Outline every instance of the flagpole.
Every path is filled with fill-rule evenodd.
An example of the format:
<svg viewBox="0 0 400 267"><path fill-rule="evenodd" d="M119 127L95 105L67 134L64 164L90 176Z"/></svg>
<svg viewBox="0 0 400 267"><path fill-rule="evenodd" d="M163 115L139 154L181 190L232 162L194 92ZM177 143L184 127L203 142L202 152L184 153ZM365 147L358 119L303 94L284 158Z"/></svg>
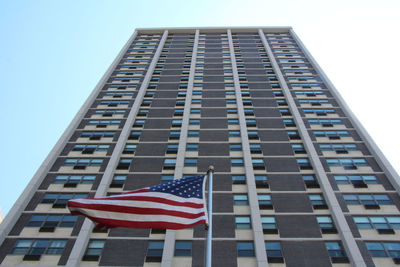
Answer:
<svg viewBox="0 0 400 267"><path fill-rule="evenodd" d="M206 267L211 267L212 265L212 200L213 182L213 178L214 166L210 165L208 171L207 170L208 178L208 182L209 186L208 191L208 227L207 244L206 263Z"/></svg>

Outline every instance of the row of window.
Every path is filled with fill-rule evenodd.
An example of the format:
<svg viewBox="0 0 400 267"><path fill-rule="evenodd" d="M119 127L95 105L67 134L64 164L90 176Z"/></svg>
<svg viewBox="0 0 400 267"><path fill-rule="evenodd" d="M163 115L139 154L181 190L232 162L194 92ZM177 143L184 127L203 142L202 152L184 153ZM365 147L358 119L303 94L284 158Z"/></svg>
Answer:
<svg viewBox="0 0 400 267"><path fill-rule="evenodd" d="M343 184L352 184L356 186L366 185L371 184L379 184L376 176L372 175L335 175L334 178L338 185ZM78 184L93 184L96 178L96 175L57 175L54 179L53 184L62 184L67 185L72 187ZM265 188L269 187L268 182L268 177L264 175L255 175L255 180L257 188ZM303 175L302 177L307 187L319 187L318 183L313 175ZM126 179L126 175L115 175L111 186L122 187ZM246 184L246 175L232 175L232 184ZM165 182L173 180L173 176L167 175L162 175L161 182ZM187 148L190 150L190 147Z"/></svg>
<svg viewBox="0 0 400 267"><path fill-rule="evenodd" d="M394 230L400 230L400 217L396 216L353 216L353 219L359 229L375 229L379 231L379 233L390 234L395 234ZM54 232L55 227L73 227L79 216L56 214L44 214L42 215L32 215L27 225L29 227L39 227L41 232ZM264 234L277 234L278 230L275 217L271 216L261 216L261 221ZM317 221L323 233L336 233L336 231L331 216L316 216ZM251 229L251 221L250 216L236 216L235 221L236 229ZM247 205L248 203L247 195L234 195L234 205ZM272 205L271 199L269 195L258 195L260 205ZM310 201L319 201L321 198L310 197ZM56 201L61 199L63 202L63 200L60 196Z"/></svg>
<svg viewBox="0 0 400 267"><path fill-rule="evenodd" d="M15 245L11 253L18 255L25 255L24 260L39 260L41 255L61 255L67 243L67 240L51 240L39 239L37 240L29 239L27 240L18 240ZM400 258L400 242L365 242L366 245L372 257L385 257ZM280 242L272 241L265 241L265 248L269 263L283 263L284 259ZM83 259L87 261L98 261L105 246L105 240L90 240ZM336 241L325 242L326 249L333 263L347 261L345 252L340 242ZM149 241L145 262L161 262L164 245L164 241ZM255 257L254 243L246 241L237 242L237 257ZM174 256L180 257L181 256L188 257L192 256L192 241L176 241Z"/></svg>

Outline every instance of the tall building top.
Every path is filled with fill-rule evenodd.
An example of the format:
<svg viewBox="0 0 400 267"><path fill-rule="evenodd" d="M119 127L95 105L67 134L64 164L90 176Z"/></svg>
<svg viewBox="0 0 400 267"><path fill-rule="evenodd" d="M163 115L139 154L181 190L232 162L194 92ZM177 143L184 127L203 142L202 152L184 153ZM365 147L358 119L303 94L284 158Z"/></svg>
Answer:
<svg viewBox="0 0 400 267"><path fill-rule="evenodd" d="M151 34L157 33L161 33L167 29L170 33L193 33L197 30L201 31L201 33L213 33L218 32L220 33L229 29L234 33L239 32L252 32L257 33L259 29L263 30L265 32L288 32L293 28L290 26L259 26L261 27L253 26L249 27L170 27L160 28L156 27L152 28L137 28L136 31L143 33L147 33Z"/></svg>

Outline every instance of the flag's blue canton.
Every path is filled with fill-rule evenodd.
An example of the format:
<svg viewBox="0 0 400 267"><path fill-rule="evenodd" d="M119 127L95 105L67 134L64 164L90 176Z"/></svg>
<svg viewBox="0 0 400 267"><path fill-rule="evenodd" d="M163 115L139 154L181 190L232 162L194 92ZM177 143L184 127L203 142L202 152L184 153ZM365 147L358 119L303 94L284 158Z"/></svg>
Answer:
<svg viewBox="0 0 400 267"><path fill-rule="evenodd" d="M203 195L203 181L206 176L196 176L194 177L188 177L157 185L153 186L149 188L151 192L156 192L169 193L180 197L187 198L197 198L202 199Z"/></svg>

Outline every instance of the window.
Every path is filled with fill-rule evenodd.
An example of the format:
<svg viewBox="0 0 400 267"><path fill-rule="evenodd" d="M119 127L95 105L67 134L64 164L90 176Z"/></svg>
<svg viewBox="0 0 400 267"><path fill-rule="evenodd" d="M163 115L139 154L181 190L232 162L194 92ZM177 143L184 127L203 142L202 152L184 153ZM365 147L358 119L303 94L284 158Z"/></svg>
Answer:
<svg viewBox="0 0 400 267"><path fill-rule="evenodd" d="M147 253L145 261L148 262L161 262L164 244L164 241L150 241L149 240Z"/></svg>
<svg viewBox="0 0 400 267"><path fill-rule="evenodd" d="M170 134L169 139L172 140L179 140L180 136L180 131L171 131Z"/></svg>
<svg viewBox="0 0 400 267"><path fill-rule="evenodd" d="M321 125L323 127L333 127L335 125L341 125L344 123L340 120L336 119L331 119L333 120L308 120L309 124L312 125Z"/></svg>
<svg viewBox="0 0 400 267"><path fill-rule="evenodd" d="M199 131L188 131L188 137L199 137Z"/></svg>
<svg viewBox="0 0 400 267"><path fill-rule="evenodd" d="M255 257L254 246L253 242L237 242L237 253L238 257Z"/></svg>
<svg viewBox="0 0 400 267"><path fill-rule="evenodd" d="M200 91L194 90L193 92L193 96L201 96L202 95L202 91ZM195 104L201 104L201 100L198 100L198 103Z"/></svg>
<svg viewBox="0 0 400 267"><path fill-rule="evenodd" d="M229 114L237 114L237 109L228 109L227 112Z"/></svg>
<svg viewBox="0 0 400 267"><path fill-rule="evenodd" d="M253 144L255 143L249 145L250 151L251 153L256 154L262 154L262 152L261 145L259 144Z"/></svg>
<svg viewBox="0 0 400 267"><path fill-rule="evenodd" d="M300 140L301 138L298 132L296 131L288 131L287 133L290 140Z"/></svg>
<svg viewBox="0 0 400 267"><path fill-rule="evenodd" d="M323 234L333 234L337 233L337 231L330 216L317 216L317 221Z"/></svg>
<svg viewBox="0 0 400 267"><path fill-rule="evenodd" d="M300 104L311 104L313 106L319 106L323 104L328 104L329 102L329 100L313 99L309 100L309 99L305 100L298 100Z"/></svg>
<svg viewBox="0 0 400 267"><path fill-rule="evenodd" d="M143 126L146 122L146 120L135 120L135 121L132 127L137 128L143 127Z"/></svg>
<svg viewBox="0 0 400 267"><path fill-rule="evenodd" d="M176 100L176 106L184 106L185 104L185 100Z"/></svg>
<svg viewBox="0 0 400 267"><path fill-rule="evenodd" d="M194 144L188 143L186 146L186 151L198 151L198 144Z"/></svg>
<svg viewBox="0 0 400 267"><path fill-rule="evenodd" d="M132 159L120 159L118 166L115 168L118 170L125 170L129 169L130 165L132 161Z"/></svg>
<svg viewBox="0 0 400 267"><path fill-rule="evenodd" d="M179 145L177 144L168 144L166 152L168 154L175 154L179 151L178 150Z"/></svg>
<svg viewBox="0 0 400 267"><path fill-rule="evenodd" d="M279 242L265 241L266 252L269 264L270 263L283 263L284 261L281 249L281 246Z"/></svg>
<svg viewBox="0 0 400 267"><path fill-rule="evenodd" d="M146 92L144 97L154 97L155 93L154 91L148 91Z"/></svg>
<svg viewBox="0 0 400 267"><path fill-rule="evenodd" d="M84 138L89 138L89 140L99 140L103 137L109 138L113 138L115 132L82 132L81 137Z"/></svg>
<svg viewBox="0 0 400 267"><path fill-rule="evenodd" d="M380 205L392 205L392 203L388 195L384 194L343 194L343 197L347 205L364 205L365 209L380 209Z"/></svg>
<svg viewBox="0 0 400 267"><path fill-rule="evenodd" d="M184 84L180 84L179 87L179 89L187 89L188 86L185 82Z"/></svg>
<svg viewBox="0 0 400 267"><path fill-rule="evenodd" d="M391 257L395 263L395 264L399 264L400 262L400 242L365 242L365 244L369 252L372 257Z"/></svg>
<svg viewBox="0 0 400 267"><path fill-rule="evenodd" d="M163 168L166 169L174 169L176 164L176 159L165 159L164 162Z"/></svg>
<svg viewBox="0 0 400 267"><path fill-rule="evenodd" d="M232 180L233 184L246 184L246 177L243 175L235 175L237 176L232 176Z"/></svg>
<svg viewBox="0 0 400 267"><path fill-rule="evenodd" d="M335 241L331 242L325 242L325 245L332 262L333 263L347 263L349 262L346 256L341 244L338 242Z"/></svg>
<svg viewBox="0 0 400 267"><path fill-rule="evenodd" d="M200 125L200 120L190 119L189 121L189 125Z"/></svg>
<svg viewBox="0 0 400 267"><path fill-rule="evenodd" d="M53 183L54 184L64 184L64 187L76 187L77 184L93 184L94 181L96 177L95 175L57 175L54 180Z"/></svg>
<svg viewBox="0 0 400 267"><path fill-rule="evenodd" d="M85 254L82 259L84 261L98 261L102 253L105 243L105 241L101 240L90 240L87 248Z"/></svg>
<svg viewBox="0 0 400 267"><path fill-rule="evenodd" d="M173 181L174 180L174 176L170 175L162 175L161 177L161 181L162 183L169 182Z"/></svg>
<svg viewBox="0 0 400 267"><path fill-rule="evenodd" d="M320 187L317 181L313 175L303 175L302 178L306 186L306 188L318 188Z"/></svg>
<svg viewBox="0 0 400 267"><path fill-rule="evenodd" d="M252 163L253 169L259 170L260 169L265 169L264 162L265 161L261 158L262 159L255 158L257 159L252 159Z"/></svg>
<svg viewBox="0 0 400 267"><path fill-rule="evenodd" d="M86 169L87 166L98 167L103 163L103 159L75 159L69 158L65 160L64 165L65 166L73 166L73 169Z"/></svg>
<svg viewBox="0 0 400 267"><path fill-rule="evenodd" d="M146 117L149 112L149 110L147 109L140 109L138 112L137 116L140 117Z"/></svg>
<svg viewBox="0 0 400 267"><path fill-rule="evenodd" d="M240 131L229 131L229 137L240 137L241 135L240 136Z"/></svg>
<svg viewBox="0 0 400 267"><path fill-rule="evenodd" d="M151 106L152 102L152 100L143 100L141 106Z"/></svg>
<svg viewBox="0 0 400 267"><path fill-rule="evenodd" d="M277 99L276 102L278 106L287 106L287 102L285 100L281 99Z"/></svg>
<svg viewBox="0 0 400 267"><path fill-rule="evenodd" d="M318 194L310 194L309 197L309 199L314 209L326 209L328 208L322 195Z"/></svg>
<svg viewBox="0 0 400 267"><path fill-rule="evenodd" d="M355 170L359 167L361 167L368 166L368 165L365 159L359 159L347 158L345 159L326 159L326 161L329 167L342 167L346 170Z"/></svg>
<svg viewBox="0 0 400 267"><path fill-rule="evenodd" d="M124 149L122 153L125 154L134 154L136 150L137 146L136 144L126 144Z"/></svg>
<svg viewBox="0 0 400 267"><path fill-rule="evenodd" d="M189 258L192 254L192 242L190 241L176 241L175 246L175 251L174 255L177 256L189 256Z"/></svg>
<svg viewBox="0 0 400 267"><path fill-rule="evenodd" d="M124 96L133 96L133 92L126 92L122 93L118 92L119 93L113 92L108 92L104 95L106 96L110 96L114 98L120 98Z"/></svg>
<svg viewBox="0 0 400 267"><path fill-rule="evenodd" d="M257 120L250 119L246 119L246 126L249 127L256 127L257 126L256 121Z"/></svg>
<svg viewBox="0 0 400 267"><path fill-rule="evenodd" d="M353 216L353 219L359 229L375 229L377 230L379 234L395 234L395 230L400 230L400 217L394 216L369 216L371 217L363 216Z"/></svg>
<svg viewBox="0 0 400 267"><path fill-rule="evenodd" d="M370 184L379 184L375 175L347 175L349 176L341 175L335 175L334 178L336 182L338 185L343 184L351 184L356 188L367 188L369 183Z"/></svg>
<svg viewBox="0 0 400 267"><path fill-rule="evenodd" d="M244 162L242 158L238 158L234 159L231 159L231 166L234 167L240 167L244 166Z"/></svg>
<svg viewBox="0 0 400 267"><path fill-rule="evenodd" d="M95 128L104 128L111 125L120 125L121 121L119 120L90 120L87 125L93 125L97 127Z"/></svg>
<svg viewBox="0 0 400 267"><path fill-rule="evenodd" d="M279 110L281 114L281 116L291 116L291 112L287 109L281 109Z"/></svg>
<svg viewBox="0 0 400 267"><path fill-rule="evenodd" d="M243 106L252 106L252 101L250 100L242 100L243 104Z"/></svg>
<svg viewBox="0 0 400 267"><path fill-rule="evenodd" d="M236 119L229 119L228 122L229 125L238 125L239 123L240 122Z"/></svg>
<svg viewBox="0 0 400 267"><path fill-rule="evenodd" d="M311 164L308 159L296 159L298 165L301 171L302 170L312 170L313 168Z"/></svg>
<svg viewBox="0 0 400 267"><path fill-rule="evenodd" d="M295 122L291 119L284 119L283 122L285 127L296 127L296 126Z"/></svg>
<svg viewBox="0 0 400 267"><path fill-rule="evenodd" d="M335 110L333 109L303 109L303 112L307 114L314 114L318 116L325 116L330 113L331 114L335 113Z"/></svg>
<svg viewBox="0 0 400 267"><path fill-rule="evenodd" d="M101 100L100 105L107 105L109 107L117 107L119 105L128 105L131 103L128 101L119 101L111 100L113 101L109 100L111 101L102 101Z"/></svg>
<svg viewBox="0 0 400 267"><path fill-rule="evenodd" d="M95 114L100 114L104 117L111 117L115 114L124 114L125 112L125 110L97 110L96 109Z"/></svg>
<svg viewBox="0 0 400 267"><path fill-rule="evenodd" d="M283 97L284 95L282 91L273 91L274 96L277 97ZM279 84L276 84L277 87L275 88L279 88L280 87Z"/></svg>
<svg viewBox="0 0 400 267"><path fill-rule="evenodd" d="M316 137L326 137L330 139L331 140L337 140L341 138L342 137L350 137L350 134L346 131L315 131L313 132L315 136Z"/></svg>
<svg viewBox="0 0 400 267"><path fill-rule="evenodd" d="M127 176L125 175L117 175L115 176L114 176L112 181L110 185L110 188L122 188L126 180Z"/></svg>
<svg viewBox="0 0 400 267"><path fill-rule="evenodd" d="M246 116L254 116L254 110L252 109L244 109L244 112Z"/></svg>
<svg viewBox="0 0 400 267"><path fill-rule="evenodd" d="M268 209L273 209L272 200L271 201L271 196L266 194L259 194L257 195L259 204L259 208L263 210Z"/></svg>
<svg viewBox="0 0 400 267"><path fill-rule="evenodd" d="M37 240L18 240L15 245L11 253L12 254L25 255L23 260L36 261L40 260L41 255L45 254L50 255L61 255L67 242L66 240L53 240L39 239Z"/></svg>
<svg viewBox="0 0 400 267"><path fill-rule="evenodd" d="M230 144L230 151L242 151L242 145L240 144Z"/></svg>
<svg viewBox="0 0 400 267"><path fill-rule="evenodd" d="M356 145L354 144L320 144L319 146L321 151L334 151L338 154L348 154L348 151L356 151L358 150Z"/></svg>
<svg viewBox="0 0 400 267"><path fill-rule="evenodd" d="M251 225L250 216L237 216L236 218L235 216L235 221L236 229L251 229Z"/></svg>
<svg viewBox="0 0 400 267"><path fill-rule="evenodd" d="M141 134L141 132L139 131L133 131L130 133L129 140L138 140L140 138Z"/></svg>
<svg viewBox="0 0 400 267"><path fill-rule="evenodd" d="M201 112L201 110L199 109L191 109L190 113L193 114L200 114Z"/></svg>
<svg viewBox="0 0 400 267"><path fill-rule="evenodd" d="M256 188L267 188L269 187L268 180L267 176L263 175L255 175L255 180Z"/></svg>
<svg viewBox="0 0 400 267"><path fill-rule="evenodd" d="M292 144L291 146L294 153L297 154L306 154L306 151L303 145L301 144Z"/></svg>
<svg viewBox="0 0 400 267"><path fill-rule="evenodd" d="M233 198L234 205L248 205L248 198L247 194L235 194L234 193Z"/></svg>
<svg viewBox="0 0 400 267"><path fill-rule="evenodd" d="M262 215L261 220L263 231L264 234L277 234L278 232L278 231L275 219L274 217L267 216L263 216Z"/></svg>
<svg viewBox="0 0 400 267"><path fill-rule="evenodd" d="M184 166L187 167L196 167L197 165L197 159L195 158L186 158L184 161Z"/></svg>
<svg viewBox="0 0 400 267"><path fill-rule="evenodd" d="M32 216L29 221L27 226L30 227L40 227L39 232L54 232L55 228L58 227L73 227L78 217L79 216L65 215L32 215Z"/></svg>
<svg viewBox="0 0 400 267"><path fill-rule="evenodd" d="M87 198L88 195L84 193L75 193L77 194L69 193L46 193L43 198L41 202L43 204L53 204L51 208L65 208L67 204L68 200L73 199Z"/></svg>
<svg viewBox="0 0 400 267"><path fill-rule="evenodd" d="M182 123L182 120L172 120L172 127L181 127Z"/></svg>

